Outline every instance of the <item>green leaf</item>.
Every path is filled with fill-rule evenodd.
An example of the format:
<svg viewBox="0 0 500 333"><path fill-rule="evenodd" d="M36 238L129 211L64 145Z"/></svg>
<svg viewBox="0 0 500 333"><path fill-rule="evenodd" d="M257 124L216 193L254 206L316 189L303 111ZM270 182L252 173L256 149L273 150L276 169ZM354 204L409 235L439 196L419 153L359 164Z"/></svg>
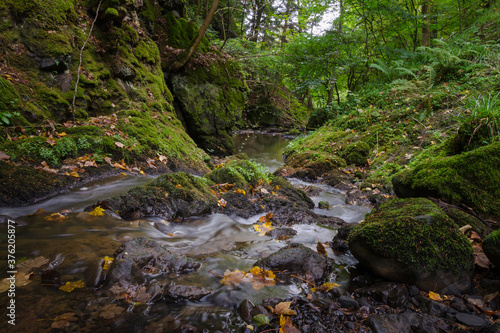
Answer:
<svg viewBox="0 0 500 333"><path fill-rule="evenodd" d="M268 325L270 322L269 317L263 314L258 314L260 315L255 316L252 318L254 322L255 322L257 326Z"/></svg>

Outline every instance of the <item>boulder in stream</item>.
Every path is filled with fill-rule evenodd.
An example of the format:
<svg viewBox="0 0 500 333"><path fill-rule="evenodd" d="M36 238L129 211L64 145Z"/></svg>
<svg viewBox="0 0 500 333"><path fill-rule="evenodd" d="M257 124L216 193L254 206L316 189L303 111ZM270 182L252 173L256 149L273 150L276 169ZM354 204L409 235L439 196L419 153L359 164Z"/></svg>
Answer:
<svg viewBox="0 0 500 333"><path fill-rule="evenodd" d="M179 256L174 254L155 241L145 237L139 237L132 240L124 242L117 250L115 253L115 262L111 265L110 272L116 262L125 259L131 259L137 266L140 270L147 274L155 275L163 273L182 273L192 271L197 269L200 267L200 263L192 260L184 256Z"/></svg>
<svg viewBox="0 0 500 333"><path fill-rule="evenodd" d="M331 273L333 266L333 260L302 245L294 243L256 262L255 265L265 269L272 270L285 271L292 273L297 273L311 276L315 282L319 282L323 280Z"/></svg>
<svg viewBox="0 0 500 333"><path fill-rule="evenodd" d="M414 198L410 199L396 199L382 206L366 218L365 222L354 227L348 238L350 251L360 262L364 266L377 275L393 281L412 283L421 289L428 290L445 291L447 287L462 291L469 288L474 264L473 250L469 241L460 231L455 223L431 201L423 198Z"/></svg>

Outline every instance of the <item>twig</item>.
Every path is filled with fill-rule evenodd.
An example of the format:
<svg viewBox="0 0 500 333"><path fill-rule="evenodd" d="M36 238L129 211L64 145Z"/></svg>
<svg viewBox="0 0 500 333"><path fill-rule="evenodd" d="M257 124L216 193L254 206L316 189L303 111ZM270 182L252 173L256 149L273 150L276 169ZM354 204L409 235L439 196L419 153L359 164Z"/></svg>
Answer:
<svg viewBox="0 0 500 333"><path fill-rule="evenodd" d="M224 278L224 276L222 276L212 272L213 271L209 271L210 273L221 278Z"/></svg>
<svg viewBox="0 0 500 333"><path fill-rule="evenodd" d="M73 125L76 121L75 120L75 102L78 89L78 87L80 76L80 71L82 63L83 51L90 38L94 25L98 17L99 10L102 2L102 0L100 0L100 1L97 8L95 17L93 21L92 22L87 38L81 48L79 56L79 63L77 71L77 78L76 80L74 93L72 103L72 111Z"/></svg>
<svg viewBox="0 0 500 333"><path fill-rule="evenodd" d="M299 277L295 275L291 274L290 276L297 278L307 283L308 283L313 286L315 287L317 286L313 283L309 281Z"/></svg>

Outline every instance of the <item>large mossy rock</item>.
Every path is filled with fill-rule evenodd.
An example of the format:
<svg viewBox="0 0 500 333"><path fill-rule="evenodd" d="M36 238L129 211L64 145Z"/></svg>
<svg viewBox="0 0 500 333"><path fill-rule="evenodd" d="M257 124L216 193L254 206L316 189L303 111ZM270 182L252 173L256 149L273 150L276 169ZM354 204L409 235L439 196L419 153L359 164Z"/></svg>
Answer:
<svg viewBox="0 0 500 333"><path fill-rule="evenodd" d="M114 210L124 219L137 219L146 216L159 216L169 220L180 218L209 214L217 205L217 197L210 191L209 182L206 178L196 177L183 172L163 175L151 182L143 186L139 186L132 189L126 194L108 199L105 204Z"/></svg>
<svg viewBox="0 0 500 333"><path fill-rule="evenodd" d="M469 287L474 263L473 249L469 241L459 230L456 224L440 209L428 199L419 198L395 199L382 206L366 218L365 222L354 227L348 238L350 250L360 263L376 274L390 280L410 283L414 283L420 289L441 291L448 287L460 290L464 290Z"/></svg>
<svg viewBox="0 0 500 333"><path fill-rule="evenodd" d="M234 146L231 133L237 123L241 121L242 112L245 104L247 87L244 82L242 74L237 63L229 58L224 62L220 60L209 61L207 66L199 66L195 69L186 68L182 71L171 76L170 80L173 93L175 97L174 104L178 115L182 119L187 131L199 146L210 153L223 156L234 154Z"/></svg>
<svg viewBox="0 0 500 333"><path fill-rule="evenodd" d="M482 246L484 252L490 261L495 267L496 269L500 271L500 230L497 230L484 239Z"/></svg>
<svg viewBox="0 0 500 333"><path fill-rule="evenodd" d="M204 176L207 178L217 184L222 184L226 183L232 185L237 189L249 190L249 184L255 187L258 186L259 182L263 182L269 178L266 170L260 165L248 160L231 160L222 167L216 169Z"/></svg>
<svg viewBox="0 0 500 333"><path fill-rule="evenodd" d="M435 197L456 205L463 204L473 208L479 214L500 217L500 142L496 142L489 145L472 150L458 155L441 157L424 161L410 169L402 171L394 176L392 181L396 194L400 197Z"/></svg>

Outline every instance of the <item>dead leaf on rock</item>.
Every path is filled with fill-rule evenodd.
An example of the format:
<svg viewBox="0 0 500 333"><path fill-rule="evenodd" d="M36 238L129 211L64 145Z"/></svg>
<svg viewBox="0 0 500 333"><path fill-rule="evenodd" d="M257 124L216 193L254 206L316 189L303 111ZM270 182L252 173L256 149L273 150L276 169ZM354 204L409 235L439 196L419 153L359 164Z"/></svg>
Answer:
<svg viewBox="0 0 500 333"><path fill-rule="evenodd" d="M104 209L99 206L98 206L94 208L94 210L89 213L90 215L95 216L104 216L105 209Z"/></svg>
<svg viewBox="0 0 500 333"><path fill-rule="evenodd" d="M311 288L311 291L314 292L319 291L323 292L327 292L334 288L335 287L339 287L340 285L336 283L328 282L325 283L319 287Z"/></svg>
<svg viewBox="0 0 500 333"><path fill-rule="evenodd" d="M105 319L111 319L118 315L122 313L124 309L120 307L115 304L108 304L103 307L99 315L101 317Z"/></svg>
<svg viewBox="0 0 500 333"><path fill-rule="evenodd" d="M5 152L1 151L0 152L0 161L7 160L9 160L10 159L10 155L7 155Z"/></svg>
<svg viewBox="0 0 500 333"><path fill-rule="evenodd" d="M61 222L67 217L59 213L55 213L50 215L49 215L44 218L44 220L48 221Z"/></svg>
<svg viewBox="0 0 500 333"><path fill-rule="evenodd" d="M280 317L280 326L279 333L300 333L300 330L293 326L292 320L290 317L286 317L282 315Z"/></svg>
<svg viewBox="0 0 500 333"><path fill-rule="evenodd" d="M440 295L431 291L429 291L429 298L436 301L443 301L443 300Z"/></svg>
<svg viewBox="0 0 500 333"><path fill-rule="evenodd" d="M494 299L500 294L500 292L494 292L496 293L489 294L483 297L483 300L487 303L491 302Z"/></svg>
<svg viewBox="0 0 500 333"><path fill-rule="evenodd" d="M292 302L282 302L278 304L277 304L273 310L273 313L277 315L285 315L287 316L296 315L296 313L294 310L290 309L291 303Z"/></svg>
<svg viewBox="0 0 500 333"><path fill-rule="evenodd" d="M317 252L323 254L328 257L328 255L325 247L319 240L318 238L317 243L317 247L316 245Z"/></svg>

